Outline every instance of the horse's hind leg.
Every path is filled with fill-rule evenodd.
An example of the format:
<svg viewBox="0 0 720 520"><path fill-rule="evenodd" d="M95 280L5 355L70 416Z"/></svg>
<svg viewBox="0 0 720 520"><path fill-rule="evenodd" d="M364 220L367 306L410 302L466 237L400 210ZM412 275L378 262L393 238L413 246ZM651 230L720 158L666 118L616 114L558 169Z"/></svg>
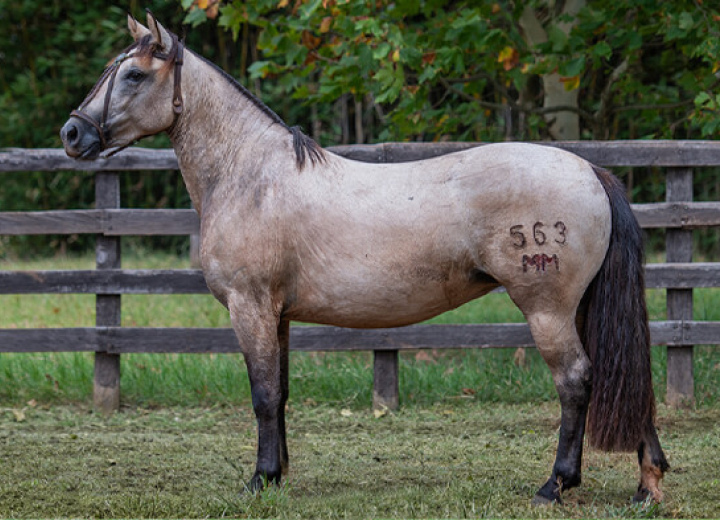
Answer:
<svg viewBox="0 0 720 520"><path fill-rule="evenodd" d="M550 368L561 404L561 422L558 446L555 461L550 478L540 489L533 500L533 504L561 503L561 492L581 483L581 464L586 417L590 395L590 362L584 350L576 328L574 312L533 312L526 315L538 350Z"/></svg>
<svg viewBox="0 0 720 520"><path fill-rule="evenodd" d="M660 481L663 477L665 472L669 469L669 465L661 448L655 427L652 423L650 423L644 438L638 449L638 460L640 468L640 481L637 492L633 497L633 502L641 502L650 497L657 502L661 502L663 498L663 494L659 488Z"/></svg>

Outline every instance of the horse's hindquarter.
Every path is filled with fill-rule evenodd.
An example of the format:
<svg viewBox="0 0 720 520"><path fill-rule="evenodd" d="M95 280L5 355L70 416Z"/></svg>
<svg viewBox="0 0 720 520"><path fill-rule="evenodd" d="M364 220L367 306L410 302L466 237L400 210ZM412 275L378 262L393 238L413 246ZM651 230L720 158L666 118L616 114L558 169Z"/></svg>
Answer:
<svg viewBox="0 0 720 520"><path fill-rule="evenodd" d="M397 326L424 320L489 292L500 281L520 296L525 292L547 292L550 298L568 297L577 300L603 261L609 234L609 210L605 193L587 162L567 152L534 145L506 144L491 145L418 163L371 165L331 157L329 172L310 185L309 201L297 216L293 245L297 258L297 276L288 318L353 327Z"/></svg>
<svg viewBox="0 0 720 520"><path fill-rule="evenodd" d="M468 232L477 246L479 264L507 288L509 294L525 313L566 309L573 313L584 291L601 266L609 243L611 220L609 203L605 192L590 164L576 155L552 147L515 143L484 146L485 155L478 174L480 191L475 193L468 184L463 192L468 213Z"/></svg>

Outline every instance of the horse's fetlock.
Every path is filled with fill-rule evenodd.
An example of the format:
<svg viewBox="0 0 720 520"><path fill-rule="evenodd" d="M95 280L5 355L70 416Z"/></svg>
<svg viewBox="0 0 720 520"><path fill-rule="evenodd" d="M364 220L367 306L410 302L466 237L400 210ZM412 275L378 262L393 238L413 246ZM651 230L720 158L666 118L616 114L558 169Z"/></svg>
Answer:
<svg viewBox="0 0 720 520"><path fill-rule="evenodd" d="M555 479L558 484L558 487L562 490L566 490L580 485L581 481L581 473L577 468L562 464L556 464L554 471Z"/></svg>

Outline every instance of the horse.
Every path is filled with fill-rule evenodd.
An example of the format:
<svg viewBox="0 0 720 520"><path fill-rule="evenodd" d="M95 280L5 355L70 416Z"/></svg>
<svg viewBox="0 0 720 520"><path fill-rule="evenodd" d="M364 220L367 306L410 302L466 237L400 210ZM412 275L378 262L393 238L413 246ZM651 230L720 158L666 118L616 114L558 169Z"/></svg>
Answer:
<svg viewBox="0 0 720 520"><path fill-rule="evenodd" d="M247 487L254 492L279 482L288 469L285 416L288 388L289 321L293 320L352 328L383 328L413 324L450 310L502 286L527 319L536 347L550 369L561 405L561 423L555 461L549 478L533 498L533 504L562 503L562 492L580 484L584 433L592 446L605 451L637 451L641 477L634 500L663 500L660 482L669 467L655 429L655 400L651 383L649 326L644 294L643 237L618 178L563 149L527 143L495 143L421 161L398 164L370 164L346 159L320 147L297 127L291 127L227 73L189 49L148 12L146 27L129 15L128 28L135 42L117 56L60 131L67 155L87 161L115 153L144 136L165 132L170 136L185 184L200 218L201 265L209 291L227 308L246 363L258 433L256 467Z"/></svg>

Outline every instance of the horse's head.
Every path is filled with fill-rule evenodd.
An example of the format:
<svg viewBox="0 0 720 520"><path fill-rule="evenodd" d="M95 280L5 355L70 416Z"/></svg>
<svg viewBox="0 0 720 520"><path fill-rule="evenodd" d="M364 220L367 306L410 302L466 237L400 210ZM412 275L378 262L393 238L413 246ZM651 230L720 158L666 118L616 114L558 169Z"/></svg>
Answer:
<svg viewBox="0 0 720 520"><path fill-rule="evenodd" d="M73 111L69 119L62 128L60 134L67 154L72 157L84 159L96 159L102 151L110 149L110 155L128 146L140 138L172 129L182 111L182 99L180 78L183 56L183 46L176 36L168 31L148 11L146 27L128 15L128 27L135 41L110 64L78 109Z"/></svg>

